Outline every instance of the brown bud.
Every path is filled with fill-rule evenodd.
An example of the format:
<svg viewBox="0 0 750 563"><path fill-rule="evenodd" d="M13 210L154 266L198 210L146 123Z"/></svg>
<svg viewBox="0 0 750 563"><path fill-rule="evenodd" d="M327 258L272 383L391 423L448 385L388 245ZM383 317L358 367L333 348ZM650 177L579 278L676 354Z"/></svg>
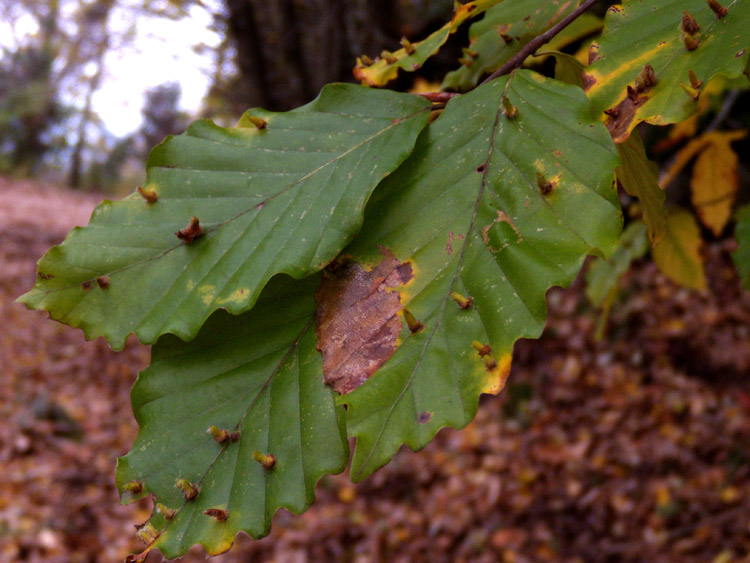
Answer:
<svg viewBox="0 0 750 563"><path fill-rule="evenodd" d="M144 489L143 482L136 480L128 482L123 485L123 490L129 492L135 496L140 495Z"/></svg>
<svg viewBox="0 0 750 563"><path fill-rule="evenodd" d="M109 287L110 283L110 278L107 276L97 276L96 278L96 282L101 289L106 289Z"/></svg>
<svg viewBox="0 0 750 563"><path fill-rule="evenodd" d="M220 444L226 443L229 439L229 434L227 430L216 427L218 426L210 425L207 431L214 439L214 440Z"/></svg>
<svg viewBox="0 0 750 563"><path fill-rule="evenodd" d="M604 111L605 114L614 118L618 117L620 114L620 107L616 106L605 110Z"/></svg>
<svg viewBox="0 0 750 563"><path fill-rule="evenodd" d="M702 86L702 81L698 80L698 79L693 70L689 70L689 75L690 83L691 87L697 90L698 89Z"/></svg>
<svg viewBox="0 0 750 563"><path fill-rule="evenodd" d="M481 357L491 354L491 347L476 340L472 342L472 346L478 353Z"/></svg>
<svg viewBox="0 0 750 563"><path fill-rule="evenodd" d="M267 126L267 121L264 119L257 117L258 116L249 115L248 118L250 121L257 129L262 130L266 128Z"/></svg>
<svg viewBox="0 0 750 563"><path fill-rule="evenodd" d="M391 53L389 51L383 50L380 55L382 59L383 59L389 64L393 64L397 62L398 61L397 57L396 57Z"/></svg>
<svg viewBox="0 0 750 563"><path fill-rule="evenodd" d="M724 7L716 0L707 0L708 4L710 8L714 13L716 15L717 19L721 19L727 15L728 9Z"/></svg>
<svg viewBox="0 0 750 563"><path fill-rule="evenodd" d="M486 370L490 371L496 368L497 367L497 363L493 356L491 355L486 355L482 357L484 362Z"/></svg>
<svg viewBox="0 0 750 563"><path fill-rule="evenodd" d="M84 291L87 291L93 288L93 282L91 281L86 281L82 283L81 286Z"/></svg>
<svg viewBox="0 0 750 563"><path fill-rule="evenodd" d="M642 70L636 78L635 84L637 92L641 92L649 88L655 86L658 82L653 68L650 64L646 64Z"/></svg>
<svg viewBox="0 0 750 563"><path fill-rule="evenodd" d="M202 513L213 518L219 522L223 522L227 520L228 515L226 510L214 508L209 508Z"/></svg>
<svg viewBox="0 0 750 563"><path fill-rule="evenodd" d="M147 522L139 526L136 526L137 533L137 537L146 544L149 545L152 543L158 538L159 534L155 527L148 522Z"/></svg>
<svg viewBox="0 0 750 563"><path fill-rule="evenodd" d="M681 24L681 28L686 34L693 35L700 31L700 27L695 19L692 14L686 10L684 10Z"/></svg>
<svg viewBox="0 0 750 563"><path fill-rule="evenodd" d="M470 297L465 297L457 292L453 292L450 296L452 300L453 300L458 304L460 308L465 310L471 308L474 300Z"/></svg>
<svg viewBox="0 0 750 563"><path fill-rule="evenodd" d="M175 233L178 238L187 244L191 244L196 239L202 236L204 233L198 218L194 216L191 218L187 227Z"/></svg>
<svg viewBox="0 0 750 563"><path fill-rule="evenodd" d="M256 450L252 454L253 459L258 462L262 465L264 469L269 470L274 467L276 462L275 457L271 454L263 454Z"/></svg>
<svg viewBox="0 0 750 563"><path fill-rule="evenodd" d="M513 39L510 35L502 33L500 35L505 44L508 44L512 42L514 40Z"/></svg>
<svg viewBox="0 0 750 563"><path fill-rule="evenodd" d="M688 35L684 35L683 40L685 47L689 51L693 51L699 46L700 42L699 38Z"/></svg>
<svg viewBox="0 0 750 563"><path fill-rule="evenodd" d="M414 45L405 37L401 37L400 43L404 49L407 54L407 55L411 55L415 53L415 49Z"/></svg>
<svg viewBox="0 0 750 563"><path fill-rule="evenodd" d="M539 172L537 172L536 177L537 184L539 188L541 193L546 196L550 194L554 190L555 184L545 179L543 175Z"/></svg>
<svg viewBox="0 0 750 563"><path fill-rule="evenodd" d="M505 116L509 119L514 119L518 114L518 108L512 104L506 96L503 96L502 100L503 108L503 112Z"/></svg>
<svg viewBox="0 0 750 563"><path fill-rule="evenodd" d="M403 309L403 315L409 329L413 333L417 333L423 330L424 326L421 322L417 320L411 312L406 309Z"/></svg>
<svg viewBox="0 0 750 563"><path fill-rule="evenodd" d="M175 516L177 511L173 509L170 509L161 503L156 503L155 507L157 511L162 514L167 521L171 521Z"/></svg>
<svg viewBox="0 0 750 563"><path fill-rule="evenodd" d="M175 486L183 492L184 498L188 501L192 500L198 496L199 490L197 485L188 481L188 479L182 478L178 478L175 483Z"/></svg>
<svg viewBox="0 0 750 563"><path fill-rule="evenodd" d="M158 196L156 192L152 189L151 190L147 190L142 187L137 187L136 190L148 203L154 203L158 200Z"/></svg>

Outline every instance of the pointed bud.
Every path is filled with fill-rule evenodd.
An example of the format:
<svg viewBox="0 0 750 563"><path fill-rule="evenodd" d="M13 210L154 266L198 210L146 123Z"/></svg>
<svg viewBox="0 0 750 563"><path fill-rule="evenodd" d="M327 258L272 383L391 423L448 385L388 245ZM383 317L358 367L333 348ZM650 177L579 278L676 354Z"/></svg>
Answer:
<svg viewBox="0 0 750 563"><path fill-rule="evenodd" d="M688 35L684 35L683 40L686 50L691 51L695 50L699 46L700 42L699 38Z"/></svg>
<svg viewBox="0 0 750 563"><path fill-rule="evenodd" d="M223 444L229 440L229 433L224 429L219 428L213 425L210 425L207 431L219 444Z"/></svg>
<svg viewBox="0 0 750 563"><path fill-rule="evenodd" d="M680 83L680 86L686 94L687 94L696 102L699 98L700 94L700 90L692 87L684 83Z"/></svg>
<svg viewBox="0 0 750 563"><path fill-rule="evenodd" d="M123 485L123 490L130 493L134 496L140 495L144 490L143 481L134 480L129 482L128 482Z"/></svg>
<svg viewBox="0 0 750 563"><path fill-rule="evenodd" d="M491 349L489 345L480 342L476 340L472 342L472 347L477 351L480 356L486 356L491 354Z"/></svg>
<svg viewBox="0 0 750 563"><path fill-rule="evenodd" d="M155 505L157 512L161 513L165 519L165 520L170 521L173 519L177 511L173 509L170 509L160 502Z"/></svg>
<svg viewBox="0 0 750 563"><path fill-rule="evenodd" d="M155 527L148 522L147 522L139 526L136 526L137 533L137 537L143 542L148 545L152 543L158 538L159 534Z"/></svg>
<svg viewBox="0 0 750 563"><path fill-rule="evenodd" d="M417 333L423 330L424 326L421 322L417 320L411 312L406 309L402 309L403 315L409 329L413 333Z"/></svg>
<svg viewBox="0 0 750 563"><path fill-rule="evenodd" d="M700 31L700 27L692 14L686 10L684 10L681 24L681 28L686 34L693 35Z"/></svg>
<svg viewBox="0 0 750 563"><path fill-rule="evenodd" d="M604 111L605 114L611 117L616 118L620 115L620 107L616 106L605 110Z"/></svg>
<svg viewBox="0 0 750 563"><path fill-rule="evenodd" d="M192 500L198 496L199 490L198 486L184 478L178 478L175 483L175 486L183 492L184 498L188 501Z"/></svg>
<svg viewBox="0 0 750 563"><path fill-rule="evenodd" d="M518 108L512 104L506 96L503 96L502 100L503 108L504 115L509 119L515 118L518 114Z"/></svg>
<svg viewBox="0 0 750 563"><path fill-rule="evenodd" d="M202 236L204 233L198 218L194 216L190 220L188 226L181 230L175 233L176 236L187 244L191 244L196 239Z"/></svg>
<svg viewBox="0 0 750 563"><path fill-rule="evenodd" d="M253 459L262 465L264 469L269 470L274 467L276 462L275 457L271 454L263 454L256 450L252 454Z"/></svg>
<svg viewBox="0 0 750 563"><path fill-rule="evenodd" d="M248 118L250 121L257 129L262 130L266 128L267 126L267 121L264 119L257 117L258 116L249 115Z"/></svg>
<svg viewBox="0 0 750 563"><path fill-rule="evenodd" d="M724 7L716 0L707 0L708 4L710 8L714 13L716 15L717 19L721 19L727 15L728 9Z"/></svg>
<svg viewBox="0 0 750 563"><path fill-rule="evenodd" d="M366 55L362 55L360 59L363 66L370 66L375 63L374 62L370 57Z"/></svg>
<svg viewBox="0 0 750 563"><path fill-rule="evenodd" d="M507 34L501 33L500 35L505 44L508 44L512 42L514 38Z"/></svg>
<svg viewBox="0 0 750 563"><path fill-rule="evenodd" d="M158 196L156 192L152 189L151 190L147 190L142 187L137 187L136 190L148 203L154 203L158 200Z"/></svg>
<svg viewBox="0 0 750 563"><path fill-rule="evenodd" d="M407 55L411 55L415 53L415 49L414 45L405 37L401 37L400 43L404 49L407 54Z"/></svg>
<svg viewBox="0 0 750 563"><path fill-rule="evenodd" d="M537 187L538 186L542 195L549 195L553 190L555 186L554 183L547 180L545 178L539 171L536 174Z"/></svg>
<svg viewBox="0 0 750 563"><path fill-rule="evenodd" d="M384 50L383 50L380 55L382 59L383 59L389 64L393 64L397 62L398 60L393 54L388 51Z"/></svg>
<svg viewBox="0 0 750 563"><path fill-rule="evenodd" d="M226 510L214 508L211 508L204 511L203 514L209 516L213 518L219 522L223 522L227 520L228 515Z"/></svg>
<svg viewBox="0 0 750 563"><path fill-rule="evenodd" d="M702 86L702 81L698 80L698 79L693 70L689 70L689 74L690 84L692 88L697 90L698 89Z"/></svg>
<svg viewBox="0 0 750 563"><path fill-rule="evenodd" d="M465 310L471 308L474 300L470 297L465 297L457 292L453 292L450 296L452 300L453 300L458 304L460 308Z"/></svg>
<svg viewBox="0 0 750 563"><path fill-rule="evenodd" d="M646 64L642 70L636 78L635 84L637 92L641 92L647 89L656 85L658 81L657 81L653 67L649 64Z"/></svg>
<svg viewBox="0 0 750 563"><path fill-rule="evenodd" d="M486 355L482 357L485 365L485 368L489 371L491 371L497 367L497 363L493 356L491 355Z"/></svg>

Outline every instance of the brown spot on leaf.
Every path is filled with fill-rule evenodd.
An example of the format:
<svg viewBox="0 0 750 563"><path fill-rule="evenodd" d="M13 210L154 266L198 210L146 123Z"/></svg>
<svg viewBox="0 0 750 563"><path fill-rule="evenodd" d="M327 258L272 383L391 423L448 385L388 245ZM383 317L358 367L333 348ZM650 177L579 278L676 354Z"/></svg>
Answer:
<svg viewBox="0 0 750 563"><path fill-rule="evenodd" d="M427 411L422 411L418 416L418 423L420 424L424 424L428 422L431 418L432 414L431 413Z"/></svg>
<svg viewBox="0 0 750 563"><path fill-rule="evenodd" d="M194 216L190 220L188 226L181 230L175 233L178 238L187 244L191 244L196 239L202 236L204 233L198 218Z"/></svg>
<svg viewBox="0 0 750 563"><path fill-rule="evenodd" d="M100 288L105 289L109 288L110 282L110 278L107 276L97 276L96 278L96 282Z"/></svg>
<svg viewBox="0 0 750 563"><path fill-rule="evenodd" d="M588 74L584 71L582 71L582 78L584 86L584 90L587 91L595 84L597 83L597 82L593 75Z"/></svg>
<svg viewBox="0 0 750 563"><path fill-rule="evenodd" d="M213 518L219 522L223 522L227 520L228 515L226 510L214 508L209 508L202 513Z"/></svg>
<svg viewBox="0 0 750 563"><path fill-rule="evenodd" d="M86 281L82 283L81 286L84 291L87 291L93 288L93 282L91 281Z"/></svg>
<svg viewBox="0 0 750 563"><path fill-rule="evenodd" d="M588 57L588 64L591 64L600 58L599 51L600 46L598 42L592 42L589 48Z"/></svg>
<svg viewBox="0 0 750 563"><path fill-rule="evenodd" d="M742 49L735 54L735 58L739 58L743 56L745 54L746 50L744 49Z"/></svg>
<svg viewBox="0 0 750 563"><path fill-rule="evenodd" d="M384 259L369 272L353 261L346 261L334 272L326 271L315 297L317 305L316 321L317 349L322 352L324 381L341 394L346 394L358 388L396 351L397 339L402 327L398 314L402 307L400 294L392 289L404 285L414 277L411 262L401 262L387 249L380 249Z"/></svg>
<svg viewBox="0 0 750 563"><path fill-rule="evenodd" d="M605 124L615 142L623 142L627 137L630 124L633 120L638 108L646 102L649 98L649 93L657 83L655 74L650 64L646 64L643 68L635 80L635 86L627 85L627 96L617 105L604 111L609 117Z"/></svg>

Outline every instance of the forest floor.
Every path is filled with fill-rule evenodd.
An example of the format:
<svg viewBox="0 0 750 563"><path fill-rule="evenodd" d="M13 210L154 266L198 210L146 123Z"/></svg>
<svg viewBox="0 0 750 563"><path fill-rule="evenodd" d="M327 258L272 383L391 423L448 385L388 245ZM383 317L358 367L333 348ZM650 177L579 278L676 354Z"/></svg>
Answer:
<svg viewBox="0 0 750 563"><path fill-rule="evenodd" d="M518 342L509 383L499 397L483 396L476 420L462 431L445 430L422 452L400 451L389 465L358 485L352 485L345 474L321 480L315 505L301 517L279 511L271 534L259 542L241 534L231 552L213 559L219 563L246 561L311 562L338 561L499 561L510 562L563 561L747 561L750 556L750 292L743 292L729 258L728 242L705 248L710 290L700 293L679 289L658 273L650 262L640 263L624 278L605 341L594 341L597 313L586 303L580 278L570 289L549 292L550 319L542 340ZM140 550L133 525L146 520L151 510L148 500L121 507L114 484L115 457L126 453L137 432L128 395L137 372L148 364L148 349L131 339L125 351L114 354L102 340L86 343L81 334L11 301L34 283L36 260L74 225L84 225L100 196L62 191L35 183L0 180L0 396L0 561L119 562L129 553ZM205 561L200 548L193 548L183 561ZM152 553L149 563L162 560Z"/></svg>

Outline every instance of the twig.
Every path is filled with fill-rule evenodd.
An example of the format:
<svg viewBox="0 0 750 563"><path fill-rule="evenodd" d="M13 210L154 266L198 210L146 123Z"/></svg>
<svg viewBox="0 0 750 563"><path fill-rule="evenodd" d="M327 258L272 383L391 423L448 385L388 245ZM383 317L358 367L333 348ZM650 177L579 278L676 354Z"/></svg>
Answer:
<svg viewBox="0 0 750 563"><path fill-rule="evenodd" d="M523 47L518 53L490 75L480 84L484 84L496 78L506 74L522 64L524 60L541 46L548 42L563 29L598 1L596 0L587 0L575 10L546 32L536 37Z"/></svg>

